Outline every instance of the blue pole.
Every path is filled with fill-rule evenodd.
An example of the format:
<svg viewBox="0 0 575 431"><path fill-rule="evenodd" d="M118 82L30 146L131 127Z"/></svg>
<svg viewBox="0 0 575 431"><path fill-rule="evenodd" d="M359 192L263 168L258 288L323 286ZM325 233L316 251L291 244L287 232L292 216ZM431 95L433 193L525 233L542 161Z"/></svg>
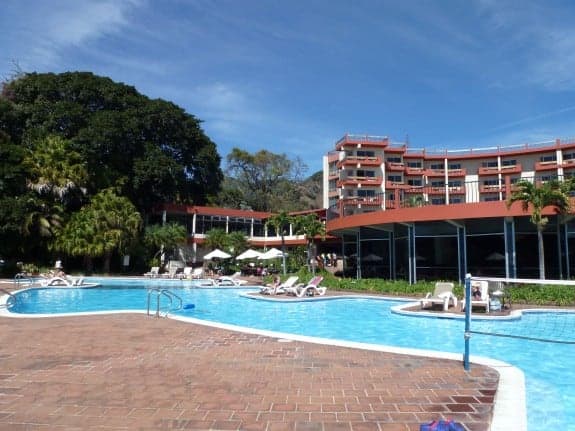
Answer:
<svg viewBox="0 0 575 431"><path fill-rule="evenodd" d="M469 362L470 350L470 341L471 333L470 335L471 313L471 274L466 274L465 281L465 327L464 338L465 342L464 363L464 369L469 372L470 366Z"/></svg>

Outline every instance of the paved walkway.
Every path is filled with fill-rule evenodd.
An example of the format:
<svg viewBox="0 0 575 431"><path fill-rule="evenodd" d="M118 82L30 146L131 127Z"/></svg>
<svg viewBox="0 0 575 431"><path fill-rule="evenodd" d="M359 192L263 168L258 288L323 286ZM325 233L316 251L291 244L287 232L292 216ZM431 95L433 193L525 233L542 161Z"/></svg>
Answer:
<svg viewBox="0 0 575 431"><path fill-rule="evenodd" d="M467 430L488 430L498 378L497 372L485 367L475 366L467 373L459 362L342 348L281 340L137 314L29 319L0 318L0 430L268 430L419 430L420 423L436 418L452 418L464 424Z"/></svg>

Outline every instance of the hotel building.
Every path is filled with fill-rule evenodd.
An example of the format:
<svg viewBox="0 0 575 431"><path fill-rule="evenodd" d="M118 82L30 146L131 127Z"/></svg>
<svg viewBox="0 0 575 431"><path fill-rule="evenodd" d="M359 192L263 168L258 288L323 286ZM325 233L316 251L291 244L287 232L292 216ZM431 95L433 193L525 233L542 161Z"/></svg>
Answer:
<svg viewBox="0 0 575 431"><path fill-rule="evenodd" d="M512 277L538 277L537 235L535 227L529 220L530 213L524 212L519 202L508 208L506 201L516 182L522 179L539 182L570 177L575 171L575 139L549 141L540 143L478 149L434 151L410 148L406 143L396 143L382 136L346 135L335 144L335 150L328 153L323 160L324 206L327 210L327 229L330 234L341 239L347 274L361 277L404 278L412 282L422 278L463 280L466 273ZM554 278L570 278L575 269L573 265L575 226L571 216L557 216L551 207L543 211L550 218L544 233L546 276Z"/></svg>

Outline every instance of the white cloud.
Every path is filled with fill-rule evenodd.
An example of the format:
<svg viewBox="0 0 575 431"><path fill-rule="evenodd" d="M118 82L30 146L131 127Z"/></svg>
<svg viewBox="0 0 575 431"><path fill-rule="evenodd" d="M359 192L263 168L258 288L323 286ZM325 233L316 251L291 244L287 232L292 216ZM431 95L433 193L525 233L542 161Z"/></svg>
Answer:
<svg viewBox="0 0 575 431"><path fill-rule="evenodd" d="M116 34L128 25L130 11L145 4L140 0L104 0L100 1L82 0L61 0L49 2L29 4L22 2L16 6L12 5L5 18L21 16L22 22L10 23L10 45L3 48L9 49L10 61L17 61L25 71L54 68L60 66L68 48L79 48L87 43L109 35Z"/></svg>

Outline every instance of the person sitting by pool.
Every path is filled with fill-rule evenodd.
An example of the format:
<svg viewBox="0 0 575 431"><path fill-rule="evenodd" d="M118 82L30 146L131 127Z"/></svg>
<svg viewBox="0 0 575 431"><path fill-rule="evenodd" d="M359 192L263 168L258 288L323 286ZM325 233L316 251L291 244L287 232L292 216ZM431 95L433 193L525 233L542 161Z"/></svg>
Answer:
<svg viewBox="0 0 575 431"><path fill-rule="evenodd" d="M472 299L477 300L481 299L482 296L481 287L477 285L473 285L475 286L472 286Z"/></svg>

